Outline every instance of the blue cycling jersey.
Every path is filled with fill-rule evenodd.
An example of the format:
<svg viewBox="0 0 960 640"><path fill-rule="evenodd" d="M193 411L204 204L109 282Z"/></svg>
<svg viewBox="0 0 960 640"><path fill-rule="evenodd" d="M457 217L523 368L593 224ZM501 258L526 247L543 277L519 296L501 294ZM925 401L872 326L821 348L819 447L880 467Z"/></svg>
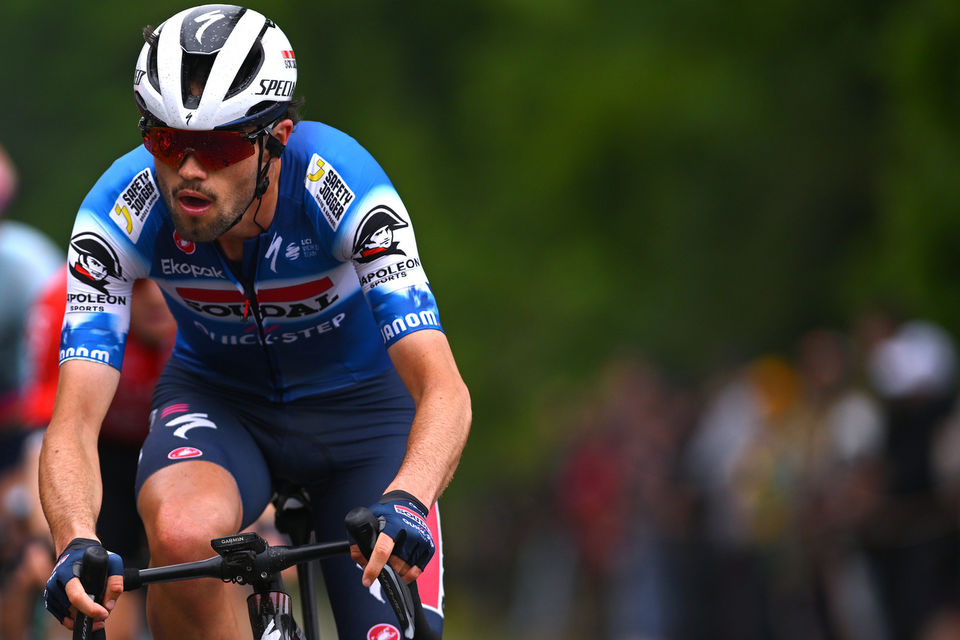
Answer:
<svg viewBox="0 0 960 640"><path fill-rule="evenodd" d="M379 375L392 366L385 349L406 334L423 329L441 329L435 301L420 261L410 218L394 187L376 161L354 139L323 123L298 122L283 153L276 213L267 231L244 242L243 260L236 276L216 243L189 243L178 236L156 182L153 157L141 146L118 159L102 176L81 204L70 242L68 259L71 274L61 344L61 362L71 359L93 360L120 368L129 324L129 303L134 279L150 278L158 282L179 326L172 360L220 385L277 402L344 388Z"/></svg>

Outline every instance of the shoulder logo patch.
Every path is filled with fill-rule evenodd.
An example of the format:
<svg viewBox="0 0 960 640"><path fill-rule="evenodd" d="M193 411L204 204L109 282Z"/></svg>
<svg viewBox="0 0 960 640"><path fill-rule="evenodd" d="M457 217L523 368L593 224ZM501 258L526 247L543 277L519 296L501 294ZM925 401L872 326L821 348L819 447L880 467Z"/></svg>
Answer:
<svg viewBox="0 0 960 640"><path fill-rule="evenodd" d="M99 235L91 232L82 232L70 238L70 251L68 257L69 271L76 280L105 294L109 293L107 288L109 283L117 281L126 281L118 253L109 242ZM124 299L121 304L126 304Z"/></svg>
<svg viewBox="0 0 960 640"><path fill-rule="evenodd" d="M134 243L138 241L144 222L149 212L159 198L159 191L148 167L137 174L119 195L110 214L111 219L127 234Z"/></svg>
<svg viewBox="0 0 960 640"><path fill-rule="evenodd" d="M353 245L353 259L361 263L367 263L389 255L407 256L399 247L399 243L394 236L395 231L410 226L398 214L385 205L378 205L366 214L356 232Z"/></svg>
<svg viewBox="0 0 960 640"><path fill-rule="evenodd" d="M354 199L354 192L350 189L337 171L332 165L317 154L313 154L305 175L305 187L315 200L331 228L336 231L342 218Z"/></svg>

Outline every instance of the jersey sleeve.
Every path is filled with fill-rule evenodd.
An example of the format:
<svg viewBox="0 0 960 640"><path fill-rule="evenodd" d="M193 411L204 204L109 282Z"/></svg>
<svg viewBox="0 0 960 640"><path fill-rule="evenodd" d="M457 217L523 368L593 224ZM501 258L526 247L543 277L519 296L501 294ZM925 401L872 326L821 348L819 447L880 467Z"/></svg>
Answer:
<svg viewBox="0 0 960 640"><path fill-rule="evenodd" d="M305 208L312 212L321 240L334 260L343 264L352 263L363 295L371 311L384 343L388 347L404 336L423 329L441 329L436 302L420 259L411 219L399 195L379 163L355 139L324 125L300 122L298 131L297 154L304 159L303 188Z"/></svg>
<svg viewBox="0 0 960 640"><path fill-rule="evenodd" d="M404 336L423 329L441 329L436 301L420 259L413 227L408 212L393 186L383 175L382 181L378 181L362 195L346 217L338 232L338 250L340 257L353 262L362 290L372 311L385 345L389 346Z"/></svg>
<svg viewBox="0 0 960 640"><path fill-rule="evenodd" d="M84 202L77 216L68 248L68 266L66 308L61 334L60 363L73 359L101 362L120 370L129 326L131 295L135 279L147 277L148 269L146 261L138 251L136 242L141 228L127 222L137 220L125 203L132 187L139 181L138 177L121 189L105 189L98 184Z"/></svg>

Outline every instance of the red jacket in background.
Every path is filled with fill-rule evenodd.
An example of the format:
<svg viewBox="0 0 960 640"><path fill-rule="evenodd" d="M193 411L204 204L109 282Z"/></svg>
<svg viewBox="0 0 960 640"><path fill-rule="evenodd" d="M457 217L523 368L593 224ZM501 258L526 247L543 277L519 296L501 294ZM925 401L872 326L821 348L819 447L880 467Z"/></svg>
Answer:
<svg viewBox="0 0 960 640"><path fill-rule="evenodd" d="M60 335L65 309L67 290L67 269L65 267L52 277L50 282L33 306L27 319L26 334L30 374L22 399L21 411L23 424L37 428L45 428L51 418L58 380ZM119 387L102 425L100 437L106 441L140 446L147 433L150 405L155 384L172 350L174 335L161 347L156 348L145 345L132 330L126 345Z"/></svg>

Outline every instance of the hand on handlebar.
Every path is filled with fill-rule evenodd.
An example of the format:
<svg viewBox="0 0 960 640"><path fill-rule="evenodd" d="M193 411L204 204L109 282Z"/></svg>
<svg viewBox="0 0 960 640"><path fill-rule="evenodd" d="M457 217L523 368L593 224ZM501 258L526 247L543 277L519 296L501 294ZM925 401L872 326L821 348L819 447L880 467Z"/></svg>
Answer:
<svg viewBox="0 0 960 640"><path fill-rule="evenodd" d="M73 629L74 622L78 611L95 621L94 629L102 628L105 620L123 589L123 560L116 553L108 553L107 567L108 579L103 601L105 606L99 605L86 593L79 579L80 563L85 551L90 547L101 545L97 540L82 538L75 538L68 545L60 556L47 582L44 592L44 603L47 610L69 629Z"/></svg>
<svg viewBox="0 0 960 640"><path fill-rule="evenodd" d="M370 510L380 523L380 531L368 562L355 546L351 548L351 555L364 569L362 580L364 586L370 586L388 561L397 573L408 584L418 577L435 552L435 543L426 522L428 510L422 503L409 493L402 491L392 491L382 496L378 504L371 506Z"/></svg>

